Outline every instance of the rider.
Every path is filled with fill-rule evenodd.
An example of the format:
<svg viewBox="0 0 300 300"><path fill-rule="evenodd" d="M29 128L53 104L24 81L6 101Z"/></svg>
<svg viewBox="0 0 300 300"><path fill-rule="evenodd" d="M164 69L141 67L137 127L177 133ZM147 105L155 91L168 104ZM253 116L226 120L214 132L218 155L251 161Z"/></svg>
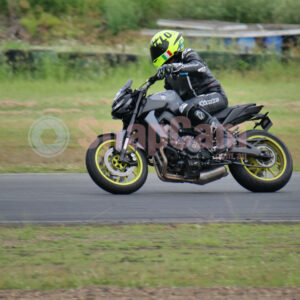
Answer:
<svg viewBox="0 0 300 300"><path fill-rule="evenodd" d="M201 123L207 123L211 125L218 124L218 120L210 115L228 107L228 101L224 91L219 82L214 77L205 63L199 56L195 50L188 48L184 49L182 34L178 32L169 30L165 30L159 32L153 36L150 45L150 51L153 64L158 69L157 76L159 80L165 78L165 89L176 91L185 102L179 108L180 113L184 116L188 117L192 122Z"/></svg>

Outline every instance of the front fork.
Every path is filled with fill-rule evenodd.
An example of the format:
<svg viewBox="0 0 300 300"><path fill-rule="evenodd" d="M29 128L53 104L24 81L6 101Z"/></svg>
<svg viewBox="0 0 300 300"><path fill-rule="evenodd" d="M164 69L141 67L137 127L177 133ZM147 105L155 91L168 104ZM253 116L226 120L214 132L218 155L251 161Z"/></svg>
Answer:
<svg viewBox="0 0 300 300"><path fill-rule="evenodd" d="M123 139L122 137L122 146L120 150L120 162L131 163L126 159L125 154L126 156L126 150L128 145L131 132L131 130L135 122L136 118L140 105L144 92L142 89L139 93L135 108L129 124L126 130L124 130L121 132L125 131Z"/></svg>

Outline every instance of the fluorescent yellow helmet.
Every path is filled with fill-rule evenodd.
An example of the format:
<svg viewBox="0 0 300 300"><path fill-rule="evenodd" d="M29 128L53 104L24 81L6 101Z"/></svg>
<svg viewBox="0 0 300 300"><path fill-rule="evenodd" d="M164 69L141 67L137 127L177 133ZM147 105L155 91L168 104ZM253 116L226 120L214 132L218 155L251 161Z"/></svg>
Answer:
<svg viewBox="0 0 300 300"><path fill-rule="evenodd" d="M159 32L152 37L150 44L150 48L151 58L154 65L157 68L161 67L161 66L178 52L183 50L184 46L183 44L184 40L181 33L175 31L169 30L165 30Z"/></svg>

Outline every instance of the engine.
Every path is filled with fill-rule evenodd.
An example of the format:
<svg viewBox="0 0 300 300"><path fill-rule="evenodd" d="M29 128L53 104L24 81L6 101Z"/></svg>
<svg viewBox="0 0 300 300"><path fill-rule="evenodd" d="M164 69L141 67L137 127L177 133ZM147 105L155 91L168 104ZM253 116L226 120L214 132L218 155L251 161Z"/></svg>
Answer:
<svg viewBox="0 0 300 300"><path fill-rule="evenodd" d="M168 172L175 174L179 174L187 178L197 178L200 172L203 168L207 167L209 163L209 159L211 156L207 149L202 149L195 149L188 147L182 150L178 150L171 146L167 146L167 147L163 149L168 162Z"/></svg>

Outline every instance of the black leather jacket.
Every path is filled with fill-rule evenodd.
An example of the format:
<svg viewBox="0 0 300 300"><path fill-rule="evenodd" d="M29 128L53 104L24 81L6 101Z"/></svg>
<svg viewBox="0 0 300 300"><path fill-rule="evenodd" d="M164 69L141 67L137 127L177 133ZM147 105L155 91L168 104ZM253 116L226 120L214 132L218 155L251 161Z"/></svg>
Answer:
<svg viewBox="0 0 300 300"><path fill-rule="evenodd" d="M193 49L187 48L181 53L177 56L176 65L178 65L180 70L180 75L176 77L170 75L166 77L165 82L165 89L170 90L174 90L180 95L183 100L187 100L199 95L215 92L221 93L221 94L226 97L220 83L214 77L209 69L205 63Z"/></svg>

